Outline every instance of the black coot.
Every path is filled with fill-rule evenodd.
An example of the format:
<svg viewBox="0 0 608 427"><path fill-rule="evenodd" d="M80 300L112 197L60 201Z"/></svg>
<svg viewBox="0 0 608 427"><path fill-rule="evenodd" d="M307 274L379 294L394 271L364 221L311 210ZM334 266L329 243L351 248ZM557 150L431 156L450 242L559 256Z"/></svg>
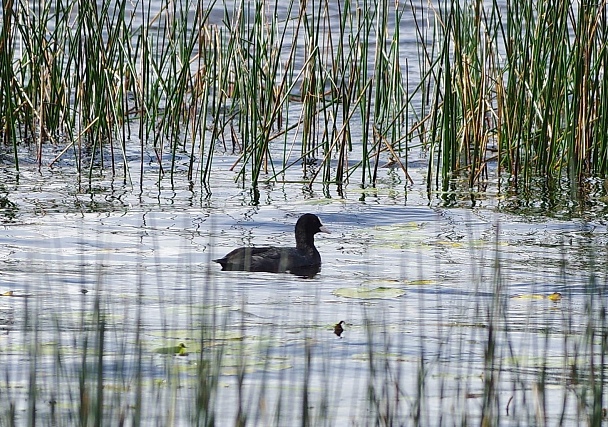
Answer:
<svg viewBox="0 0 608 427"><path fill-rule="evenodd" d="M321 223L318 217L313 214L304 214L298 219L295 228L296 247L242 247L232 251L222 258L213 260L222 265L222 270L232 270L260 272L290 272L296 274L313 270L319 271L321 263L321 257L314 244L314 235L319 232L330 233Z"/></svg>

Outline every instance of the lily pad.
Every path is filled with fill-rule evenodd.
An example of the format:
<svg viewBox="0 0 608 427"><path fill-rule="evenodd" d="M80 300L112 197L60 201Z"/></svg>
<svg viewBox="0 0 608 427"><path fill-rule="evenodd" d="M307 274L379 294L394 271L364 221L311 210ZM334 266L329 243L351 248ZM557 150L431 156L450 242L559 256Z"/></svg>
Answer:
<svg viewBox="0 0 608 427"><path fill-rule="evenodd" d="M545 298L545 296L544 295L536 294L519 294L521 295L516 295L511 298L515 299L532 300L541 300Z"/></svg>
<svg viewBox="0 0 608 427"><path fill-rule="evenodd" d="M428 285L432 285L436 283L434 280L426 279L419 279L417 280L412 280L407 283L410 285L417 285L421 286Z"/></svg>
<svg viewBox="0 0 608 427"><path fill-rule="evenodd" d="M31 296L31 294L21 293L16 292L11 290L12 291L7 291L1 294L0 293L0 297L22 297L26 298Z"/></svg>
<svg viewBox="0 0 608 427"><path fill-rule="evenodd" d="M423 232L424 224L412 222L405 224L395 224L388 226L376 226L371 232L373 237L372 246L378 248L386 248L401 249L414 248L418 249L430 247L422 242L427 238Z"/></svg>
<svg viewBox="0 0 608 427"><path fill-rule="evenodd" d="M378 279L372 279L366 280L362 282L362 287L369 289L371 289L374 285L379 286L386 285L388 288L392 285L401 285L406 284L406 280L396 279L388 279L384 278L380 279L376 278Z"/></svg>
<svg viewBox="0 0 608 427"><path fill-rule="evenodd" d="M384 278L380 279L374 279L366 280L362 282L363 287L369 289L375 286L381 286L386 285L386 287L390 287L406 285L413 285L417 286L424 285L432 285L436 284L436 281L428 279L409 280L401 279L388 279Z"/></svg>
<svg viewBox="0 0 608 427"><path fill-rule="evenodd" d="M553 292L555 293L549 295L535 294L524 294L516 295L511 298L516 299L539 300L547 299L551 301L556 302L561 301L562 297L561 293L557 292Z"/></svg>
<svg viewBox="0 0 608 427"><path fill-rule="evenodd" d="M336 296L347 298L364 299L388 299L400 297L406 293L402 288L385 287L380 287L370 288L366 287L348 288L339 288L331 292Z"/></svg>
<svg viewBox="0 0 608 427"><path fill-rule="evenodd" d="M175 346L158 348L154 350L155 353L160 354L175 354L180 356L184 356L187 355L187 348L184 343L180 343L179 345Z"/></svg>
<svg viewBox="0 0 608 427"><path fill-rule="evenodd" d="M460 248L464 246L465 245L461 242L455 241L448 241L443 240L439 241L436 241L435 244L439 246L449 247L454 248Z"/></svg>

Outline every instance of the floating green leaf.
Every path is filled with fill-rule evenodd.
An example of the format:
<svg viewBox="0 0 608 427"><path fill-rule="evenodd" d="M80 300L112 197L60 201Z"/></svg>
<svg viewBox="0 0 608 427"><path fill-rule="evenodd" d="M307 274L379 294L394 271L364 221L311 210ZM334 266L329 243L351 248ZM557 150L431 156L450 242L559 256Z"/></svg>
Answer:
<svg viewBox="0 0 608 427"><path fill-rule="evenodd" d="M416 285L420 286L427 285L432 285L436 283L435 281L428 279L420 279L416 280L413 280L408 282L407 284L412 285Z"/></svg>
<svg viewBox="0 0 608 427"><path fill-rule="evenodd" d="M184 356L187 355L186 345L183 343L178 344L180 345L175 346L158 348L154 350L155 353L160 354L175 354L180 356Z"/></svg>

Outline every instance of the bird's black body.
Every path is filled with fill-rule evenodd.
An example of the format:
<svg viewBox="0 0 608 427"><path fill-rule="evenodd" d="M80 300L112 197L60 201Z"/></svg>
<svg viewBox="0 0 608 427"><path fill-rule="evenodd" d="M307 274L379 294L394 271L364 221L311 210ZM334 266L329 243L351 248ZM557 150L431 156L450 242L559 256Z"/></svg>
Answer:
<svg viewBox="0 0 608 427"><path fill-rule="evenodd" d="M242 247L232 251L222 258L214 260L222 266L222 270L262 272L271 272L275 273L290 272L297 274L311 270L319 270L321 263L321 257L314 244L314 235L319 232L329 232L322 225L318 217L312 214L305 214L297 221L295 229L296 247Z"/></svg>

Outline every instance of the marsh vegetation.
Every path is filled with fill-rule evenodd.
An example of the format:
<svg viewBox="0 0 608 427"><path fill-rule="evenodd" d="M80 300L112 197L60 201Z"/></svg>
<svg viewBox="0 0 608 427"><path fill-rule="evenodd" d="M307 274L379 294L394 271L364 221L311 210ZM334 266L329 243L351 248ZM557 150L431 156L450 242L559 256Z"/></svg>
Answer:
<svg viewBox="0 0 608 427"><path fill-rule="evenodd" d="M193 183L208 184L213 159L222 152L239 153L233 168L244 186L256 187L260 181L283 180L285 169L298 167L305 182L376 184L379 165L394 164L407 176L408 156L414 149L428 152L428 188L447 190L456 177L463 179L471 189L491 179L504 178L507 185L524 188L539 176L556 183L565 178L583 192L590 178L607 175L605 101L606 10L599 3L459 2L416 3L368 0L359 2L287 2L271 5L261 1L140 3L122 2L81 5L73 1L4 4L0 45L1 78L0 127L6 151L18 170L24 145L31 148L41 168L67 159L85 179L98 168L128 180L135 174L140 178L150 155L160 178L184 167ZM128 145L139 147L140 171L129 170L126 149Z"/></svg>

